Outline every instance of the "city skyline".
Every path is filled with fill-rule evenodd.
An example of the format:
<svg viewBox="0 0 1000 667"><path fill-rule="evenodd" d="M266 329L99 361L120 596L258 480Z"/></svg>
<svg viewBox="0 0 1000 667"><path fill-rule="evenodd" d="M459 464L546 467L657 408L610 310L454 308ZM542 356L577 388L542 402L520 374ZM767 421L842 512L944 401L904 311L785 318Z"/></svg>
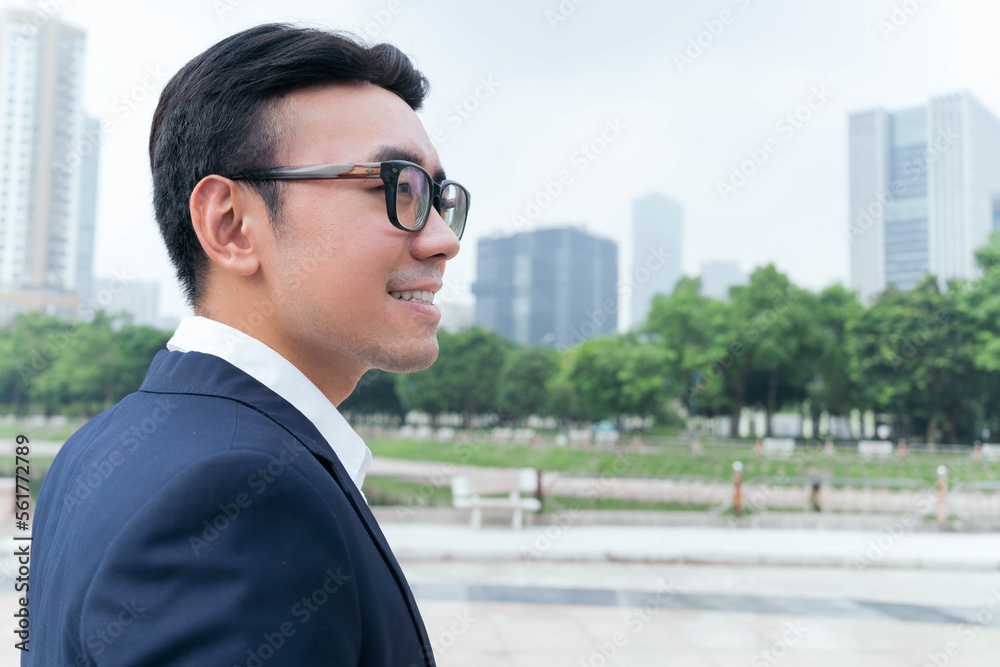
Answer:
<svg viewBox="0 0 1000 667"><path fill-rule="evenodd" d="M683 273L695 276L702 261L735 257L744 271L773 262L798 284L815 290L835 281L848 284L847 116L851 111L875 107L906 109L939 95L967 89L993 111L1000 109L1000 92L992 83L1000 52L986 27L997 10L958 3L922 5L914 14L894 15L895 3L851 0L835 7L739 2L712 8L695 2L610 6L589 3L553 25L538 4L519 1L502 6L470 6L457 15L432 2L419 13L404 3L331 5L312 0L291 0L278 8L247 1L218 3L107 0L82 6L70 2L55 8L59 18L88 31L85 108L101 121L101 184L94 263L98 274L121 272L163 282L163 313L187 314L151 214L145 147L151 114L161 87L186 61L213 42L246 27L266 21L294 20L353 29L372 40L390 40L414 56L433 84L422 117L449 173L471 188L474 201L464 251L449 265L448 276L459 299L471 304L476 239L513 230L518 217L533 229L561 220L587 220L589 231L616 239L622 249L620 268L631 267L627 217L629 202L654 190L683 200L688 224ZM31 6L43 23L51 19L52 6L0 0L0 6ZM735 19L723 25L718 14L728 6ZM735 188L723 202L719 183ZM511 39L526 46L512 52Z"/></svg>

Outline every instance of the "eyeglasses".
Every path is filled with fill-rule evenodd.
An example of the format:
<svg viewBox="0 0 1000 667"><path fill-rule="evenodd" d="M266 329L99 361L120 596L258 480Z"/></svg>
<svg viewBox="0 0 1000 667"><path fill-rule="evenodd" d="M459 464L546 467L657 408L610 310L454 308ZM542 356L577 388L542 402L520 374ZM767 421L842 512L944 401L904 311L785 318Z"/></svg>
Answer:
<svg viewBox="0 0 1000 667"><path fill-rule="evenodd" d="M283 167L244 173L231 178L235 180L308 180L381 178L385 186L386 209L390 222L399 229L411 232L420 231L427 222L432 204L460 240L464 232L470 201L470 195L467 189L455 181L445 180L440 183L434 182L430 174L419 165L404 160L393 160L377 163L327 164L298 167Z"/></svg>

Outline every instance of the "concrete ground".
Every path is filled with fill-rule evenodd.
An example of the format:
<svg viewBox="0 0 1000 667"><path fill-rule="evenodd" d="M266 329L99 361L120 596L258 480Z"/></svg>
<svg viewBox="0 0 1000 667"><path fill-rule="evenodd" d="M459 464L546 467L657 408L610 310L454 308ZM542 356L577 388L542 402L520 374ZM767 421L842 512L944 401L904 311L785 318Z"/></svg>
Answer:
<svg viewBox="0 0 1000 667"><path fill-rule="evenodd" d="M1000 652L1000 535L899 532L890 525L883 531L796 531L615 526L537 526L517 533L499 524L475 531L464 525L424 524L416 517L405 523L382 525L413 588L441 667L656 665L711 667L745 666L980 667L997 665ZM9 579L4 579L0 608L0 667L19 664L12 633L16 599ZM7 575L7 564L0 562L0 575Z"/></svg>

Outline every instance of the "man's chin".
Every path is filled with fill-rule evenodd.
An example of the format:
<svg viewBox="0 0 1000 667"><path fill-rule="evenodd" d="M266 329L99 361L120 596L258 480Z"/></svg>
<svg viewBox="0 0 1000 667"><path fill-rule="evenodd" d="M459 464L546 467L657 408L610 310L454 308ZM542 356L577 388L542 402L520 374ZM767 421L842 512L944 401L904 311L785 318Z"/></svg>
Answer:
<svg viewBox="0 0 1000 667"><path fill-rule="evenodd" d="M432 344L426 346L414 347L391 354L387 354L376 367L384 371L394 373L413 373L425 370L431 366L437 358L439 352L436 339Z"/></svg>

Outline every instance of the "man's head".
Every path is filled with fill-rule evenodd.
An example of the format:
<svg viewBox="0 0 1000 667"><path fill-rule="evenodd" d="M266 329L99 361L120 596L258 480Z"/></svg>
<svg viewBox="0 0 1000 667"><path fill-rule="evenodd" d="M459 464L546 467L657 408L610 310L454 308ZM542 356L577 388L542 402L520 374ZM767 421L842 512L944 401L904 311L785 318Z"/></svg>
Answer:
<svg viewBox="0 0 1000 667"><path fill-rule="evenodd" d="M426 80L397 48L385 44L367 48L340 34L269 24L229 37L191 61L167 84L155 113L149 146L157 221L185 292L197 312L230 324L266 342L307 374L333 401L345 390L340 379L352 377L347 393L363 371L373 367L399 372L423 369L436 358L437 307L397 299L390 293L439 290L445 262L458 251L458 239L434 209L423 229L415 234L391 225L380 179L295 181L235 180L240 175L277 167L403 159L419 164L439 181L444 177L438 157L415 113L429 88Z"/></svg>

